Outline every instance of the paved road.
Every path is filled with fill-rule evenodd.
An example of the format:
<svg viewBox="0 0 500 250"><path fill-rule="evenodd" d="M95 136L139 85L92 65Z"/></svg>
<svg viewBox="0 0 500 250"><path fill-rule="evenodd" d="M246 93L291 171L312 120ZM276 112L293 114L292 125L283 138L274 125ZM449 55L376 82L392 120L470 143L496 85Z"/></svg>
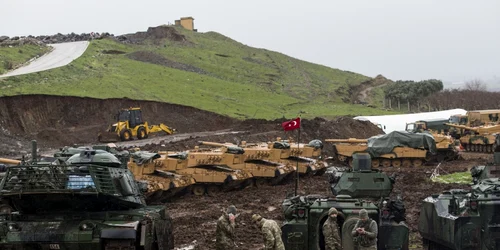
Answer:
<svg viewBox="0 0 500 250"><path fill-rule="evenodd" d="M28 64L17 69L0 76L0 78L4 77L27 74L42 71L59 67L64 66L68 64L83 54L89 45L89 41L83 41L79 42L75 42L54 44L48 44L54 48L51 52L44 55Z"/></svg>

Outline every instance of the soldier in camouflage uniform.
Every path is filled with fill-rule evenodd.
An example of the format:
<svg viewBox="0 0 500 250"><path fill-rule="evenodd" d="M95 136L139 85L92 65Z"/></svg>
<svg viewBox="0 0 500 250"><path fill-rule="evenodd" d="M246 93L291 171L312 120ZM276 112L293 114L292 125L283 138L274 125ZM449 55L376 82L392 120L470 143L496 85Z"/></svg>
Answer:
<svg viewBox="0 0 500 250"><path fill-rule="evenodd" d="M339 234L339 230L337 222L337 217L338 211L333 207L329 209L328 215L328 219L324 222L323 227L323 233L325 241L325 244L326 250L340 250L342 249L341 244L341 239Z"/></svg>
<svg viewBox="0 0 500 250"><path fill-rule="evenodd" d="M221 250L234 249L235 247L234 237L235 227L235 218L237 210L235 206L232 205L228 207L225 214L224 212L217 222L216 235L216 250Z"/></svg>
<svg viewBox="0 0 500 250"><path fill-rule="evenodd" d="M285 250L285 248L281 236L282 232L276 221L262 218L259 214L254 214L252 217L252 221L261 229L263 236L264 240L265 250Z"/></svg>
<svg viewBox="0 0 500 250"><path fill-rule="evenodd" d="M352 231L352 235L354 238L354 242L358 245L358 249L360 250L377 249L377 242L378 226L376 222L368 217L368 213L366 209L361 209L359 213L359 218Z"/></svg>

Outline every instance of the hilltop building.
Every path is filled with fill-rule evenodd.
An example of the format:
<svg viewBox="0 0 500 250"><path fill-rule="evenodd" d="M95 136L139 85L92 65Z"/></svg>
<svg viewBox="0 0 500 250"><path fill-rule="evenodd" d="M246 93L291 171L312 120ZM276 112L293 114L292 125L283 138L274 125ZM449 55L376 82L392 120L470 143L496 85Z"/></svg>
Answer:
<svg viewBox="0 0 500 250"><path fill-rule="evenodd" d="M177 26L181 26L184 28L188 30L195 31L196 33L197 29L194 29L194 18L192 17L181 17L179 20L175 20L175 25Z"/></svg>

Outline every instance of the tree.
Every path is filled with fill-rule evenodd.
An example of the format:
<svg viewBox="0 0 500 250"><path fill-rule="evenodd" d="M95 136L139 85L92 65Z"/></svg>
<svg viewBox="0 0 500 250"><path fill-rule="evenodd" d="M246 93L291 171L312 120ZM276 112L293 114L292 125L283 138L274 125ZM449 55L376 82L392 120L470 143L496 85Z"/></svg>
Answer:
<svg viewBox="0 0 500 250"><path fill-rule="evenodd" d="M482 80L478 79L472 79L474 80L470 80L466 82L465 83L465 90L474 91L487 91L487 86Z"/></svg>

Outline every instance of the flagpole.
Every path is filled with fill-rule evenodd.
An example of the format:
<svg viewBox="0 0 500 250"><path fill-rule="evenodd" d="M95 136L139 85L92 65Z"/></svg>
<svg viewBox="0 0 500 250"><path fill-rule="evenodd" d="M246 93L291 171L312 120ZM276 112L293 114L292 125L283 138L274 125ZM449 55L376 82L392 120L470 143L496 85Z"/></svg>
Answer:
<svg viewBox="0 0 500 250"><path fill-rule="evenodd" d="M299 159L300 143L300 139L301 123L298 130L297 148L296 165L296 171L295 192L295 196L297 195L299 179ZM299 117L300 119L300 116Z"/></svg>

